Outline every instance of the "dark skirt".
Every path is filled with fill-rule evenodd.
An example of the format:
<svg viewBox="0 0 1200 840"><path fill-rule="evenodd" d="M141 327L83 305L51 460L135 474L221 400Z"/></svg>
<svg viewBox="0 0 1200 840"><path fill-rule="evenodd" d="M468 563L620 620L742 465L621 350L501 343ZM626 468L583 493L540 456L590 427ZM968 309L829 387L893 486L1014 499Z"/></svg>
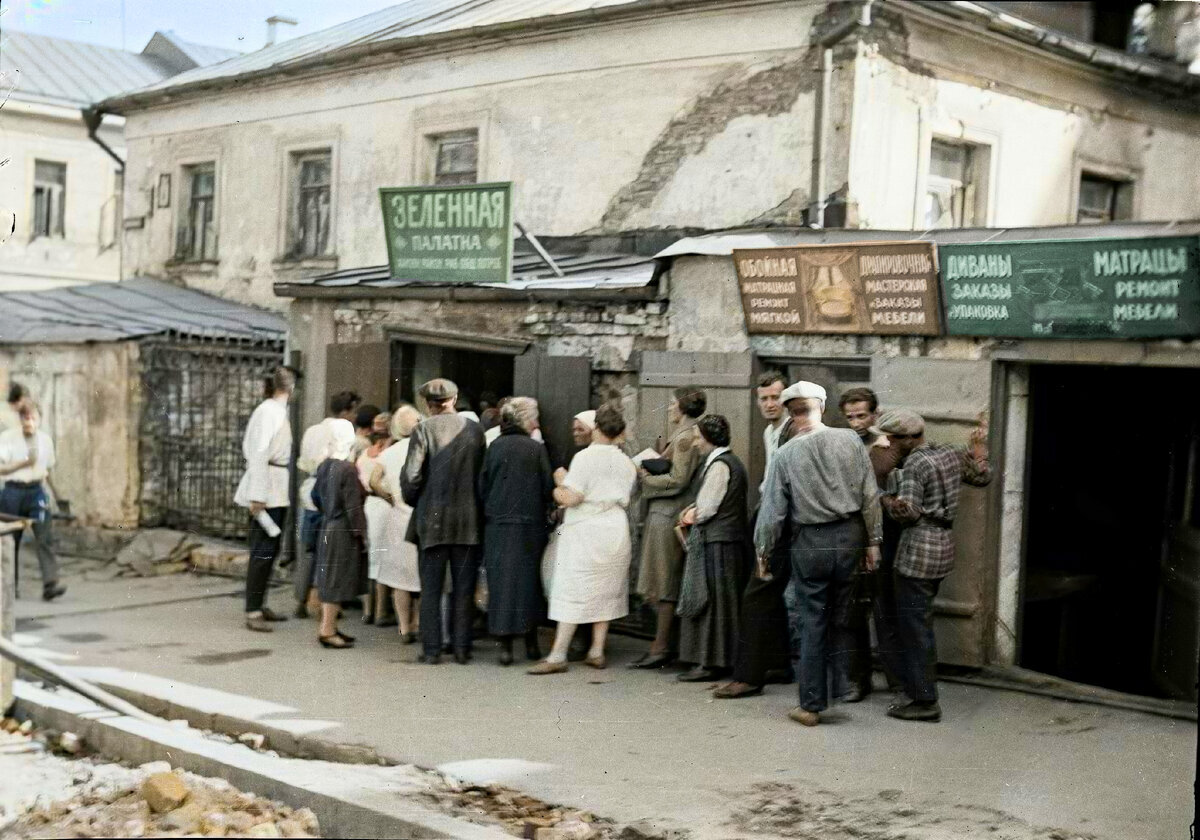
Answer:
<svg viewBox="0 0 1200 840"><path fill-rule="evenodd" d="M315 581L320 600L325 603L340 603L353 600L368 593L367 560L359 539L346 525L345 516L323 522L317 541Z"/></svg>
<svg viewBox="0 0 1200 840"><path fill-rule="evenodd" d="M680 657L682 661L711 668L729 668L733 666L739 633L741 600L748 574L748 560L743 543L725 542L706 543L704 549L705 578L707 589L707 604L699 616L681 619Z"/></svg>
<svg viewBox="0 0 1200 840"><path fill-rule="evenodd" d="M493 635L521 635L534 628L546 617L546 605L541 583L541 560L547 541L545 526L516 523L489 523L485 526L484 557L488 594L487 614L489 632Z"/></svg>

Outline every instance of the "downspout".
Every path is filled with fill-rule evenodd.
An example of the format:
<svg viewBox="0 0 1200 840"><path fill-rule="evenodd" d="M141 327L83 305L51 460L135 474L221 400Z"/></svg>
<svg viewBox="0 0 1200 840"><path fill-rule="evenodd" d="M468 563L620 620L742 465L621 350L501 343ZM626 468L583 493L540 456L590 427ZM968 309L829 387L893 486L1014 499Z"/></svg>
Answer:
<svg viewBox="0 0 1200 840"><path fill-rule="evenodd" d="M815 104L815 126L813 142L812 177L812 193L815 198L813 219L809 226L819 229L824 229L827 204L827 191L825 171L826 141L829 119L828 111L831 94L833 63L833 48L850 34L860 27L870 27L872 20L871 10L874 0L864 0L858 19L846 21L821 37L817 44L822 48L820 84L817 89L817 100Z"/></svg>
<svg viewBox="0 0 1200 840"><path fill-rule="evenodd" d="M123 205L125 162L115 151L98 136L98 131L102 123L104 112L97 108L81 108L81 115L87 128L88 138L102 148L117 164L122 175L122 191L118 199L115 222L116 226L115 234L118 248L118 281L123 280L123 254L124 250L123 233Z"/></svg>

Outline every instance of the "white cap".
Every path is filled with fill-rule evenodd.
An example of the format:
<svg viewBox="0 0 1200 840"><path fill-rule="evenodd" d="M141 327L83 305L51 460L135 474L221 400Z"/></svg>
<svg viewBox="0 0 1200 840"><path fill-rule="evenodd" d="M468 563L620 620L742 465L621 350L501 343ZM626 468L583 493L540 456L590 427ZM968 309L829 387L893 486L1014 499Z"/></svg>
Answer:
<svg viewBox="0 0 1200 840"><path fill-rule="evenodd" d="M823 411L825 406L827 395L826 389L816 383L801 380L784 389L780 397L781 403L785 405L793 399L815 399L820 400Z"/></svg>

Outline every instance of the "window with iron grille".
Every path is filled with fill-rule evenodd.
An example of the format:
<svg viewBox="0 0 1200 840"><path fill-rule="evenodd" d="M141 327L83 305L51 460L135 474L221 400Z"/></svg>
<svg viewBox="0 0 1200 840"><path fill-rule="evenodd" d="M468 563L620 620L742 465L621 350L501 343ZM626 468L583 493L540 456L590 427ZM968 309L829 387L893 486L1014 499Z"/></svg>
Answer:
<svg viewBox="0 0 1200 840"><path fill-rule="evenodd" d="M290 178L291 190L288 255L296 258L324 256L330 254L330 235L332 156L329 149L292 154Z"/></svg>
<svg viewBox="0 0 1200 840"><path fill-rule="evenodd" d="M1132 199L1133 185L1131 181L1116 179L1098 175L1083 171L1080 178L1077 224L1098 224L1131 219L1132 215Z"/></svg>
<svg viewBox="0 0 1200 840"><path fill-rule="evenodd" d="M434 162L433 185L449 185L472 184L478 182L478 131L473 129L435 135L430 138L433 144Z"/></svg>
<svg viewBox="0 0 1200 840"><path fill-rule="evenodd" d="M53 237L62 238L65 234L65 206L66 164L36 160L34 177L32 237Z"/></svg>
<svg viewBox="0 0 1200 840"><path fill-rule="evenodd" d="M205 163L185 167L183 180L188 199L181 207L182 214L177 235L176 258L183 261L209 261L217 259L217 235L215 223L215 163Z"/></svg>

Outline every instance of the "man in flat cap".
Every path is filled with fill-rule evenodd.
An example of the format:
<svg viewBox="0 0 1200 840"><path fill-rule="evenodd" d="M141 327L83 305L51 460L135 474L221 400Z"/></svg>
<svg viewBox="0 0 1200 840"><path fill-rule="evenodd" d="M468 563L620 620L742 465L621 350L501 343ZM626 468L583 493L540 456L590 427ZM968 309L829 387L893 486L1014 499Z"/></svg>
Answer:
<svg viewBox="0 0 1200 840"><path fill-rule="evenodd" d="M958 506L961 483L984 487L991 479L986 442L987 428L984 419L972 433L969 446L965 449L926 442L924 419L915 412L899 409L884 413L875 427L888 437L900 460L894 487L880 499L887 516L903 526L893 569L897 631L903 650L901 675L907 698L890 706L888 714L899 719L935 722L941 719L936 683L936 641L934 635L932 605L942 581L954 566L955 548L952 529Z"/></svg>
<svg viewBox="0 0 1200 840"><path fill-rule="evenodd" d="M871 570L877 565L881 538L881 517L876 480L866 450L853 430L828 428L821 422L826 396L825 388L802 380L785 389L781 398L792 419L794 437L778 451L768 468L755 536L759 576L767 576L767 565L786 524L790 524L792 570L801 614L800 703L788 716L806 726L817 726L820 713L828 706L827 664L832 664L835 695L848 692L848 671L855 643L850 621L851 579L862 563Z"/></svg>
<svg viewBox="0 0 1200 840"><path fill-rule="evenodd" d="M404 502L414 509L406 539L419 546L419 570L421 586L420 621L423 662L434 664L440 662L442 626L441 602L447 566L452 578L451 637L456 662L464 665L470 660L475 591L479 568L482 518L477 483L486 448L484 432L478 423L456 412L458 388L452 381L438 378L425 383L417 392L427 405L430 416L421 422L413 432L400 483Z"/></svg>

